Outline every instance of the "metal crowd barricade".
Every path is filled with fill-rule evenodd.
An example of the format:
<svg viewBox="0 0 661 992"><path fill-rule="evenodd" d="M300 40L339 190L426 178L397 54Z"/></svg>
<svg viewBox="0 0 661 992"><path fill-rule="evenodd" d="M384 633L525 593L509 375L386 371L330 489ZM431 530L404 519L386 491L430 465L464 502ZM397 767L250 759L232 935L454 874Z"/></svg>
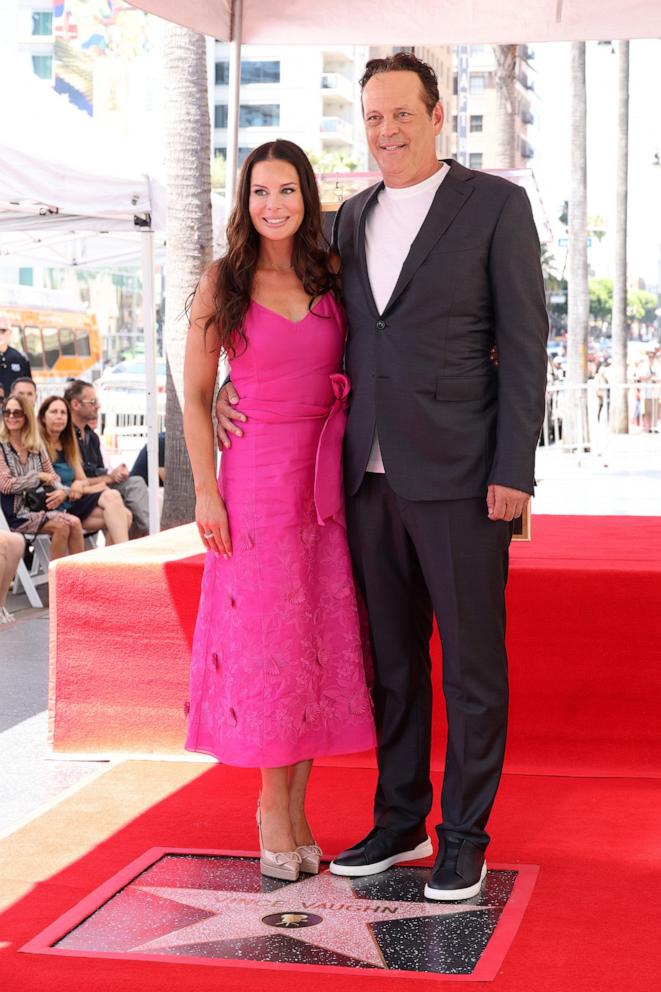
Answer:
<svg viewBox="0 0 661 992"><path fill-rule="evenodd" d="M609 426L612 388L611 384L592 379L586 383L575 385L564 382L549 382L546 392L546 410L540 443L574 453L578 457L587 452L603 452L611 432ZM628 427L631 432L659 432L661 428L661 382L647 381L632 381L624 384L627 396L627 417Z"/></svg>

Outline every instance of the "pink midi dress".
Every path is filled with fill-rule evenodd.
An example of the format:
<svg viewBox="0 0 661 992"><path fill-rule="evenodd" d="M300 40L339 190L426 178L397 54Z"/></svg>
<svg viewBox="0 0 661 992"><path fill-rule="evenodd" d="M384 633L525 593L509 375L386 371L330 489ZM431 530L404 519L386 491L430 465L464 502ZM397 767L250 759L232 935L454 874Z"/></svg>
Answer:
<svg viewBox="0 0 661 992"><path fill-rule="evenodd" d="M212 754L224 763L246 767L276 767L319 756L360 751L374 746L375 732L366 675L366 640L359 616L344 522L341 470L341 451L349 382L340 372L345 338L344 316L331 294L324 295L304 319L295 323L253 301L245 319L246 348L241 344L231 364L231 376L241 398L240 408L247 416L243 434L222 454L219 484L228 512L234 554L229 559L207 552L192 654L186 749Z"/></svg>

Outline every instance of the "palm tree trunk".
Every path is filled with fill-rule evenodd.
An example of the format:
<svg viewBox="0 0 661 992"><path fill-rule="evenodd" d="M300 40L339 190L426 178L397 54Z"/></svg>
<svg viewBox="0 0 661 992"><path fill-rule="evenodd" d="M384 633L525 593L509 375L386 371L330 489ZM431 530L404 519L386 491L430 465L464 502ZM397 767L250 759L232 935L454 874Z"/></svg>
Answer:
<svg viewBox="0 0 661 992"><path fill-rule="evenodd" d="M618 123L617 146L615 234L615 258L613 292L612 333L612 363L610 381L610 404L609 427L613 433L628 433L628 413L627 392L624 386L627 376L627 250L628 139L629 117L629 41L620 41L618 47Z"/></svg>
<svg viewBox="0 0 661 992"><path fill-rule="evenodd" d="M167 277L167 304L165 334L167 366L166 393L166 474L163 511L161 525L163 529L193 521L195 500L191 469L183 435L183 364L187 323L185 311L186 302L211 259L212 241L210 159L210 131L206 63L206 42L203 36L175 24L167 23L165 33L166 119L167 239L166 271Z"/></svg>
<svg viewBox="0 0 661 992"><path fill-rule="evenodd" d="M587 254L586 109L586 51L584 42L573 42L571 48L571 172L568 214L568 313L567 384L569 388L564 426L564 440L571 446L581 446L586 439L584 430L585 390L578 387L587 382L587 349L589 302Z"/></svg>
<svg viewBox="0 0 661 992"><path fill-rule="evenodd" d="M493 47L496 66L496 91L497 101L496 124L496 160L492 166L496 168L514 168L516 164L516 75L517 45L497 45Z"/></svg>

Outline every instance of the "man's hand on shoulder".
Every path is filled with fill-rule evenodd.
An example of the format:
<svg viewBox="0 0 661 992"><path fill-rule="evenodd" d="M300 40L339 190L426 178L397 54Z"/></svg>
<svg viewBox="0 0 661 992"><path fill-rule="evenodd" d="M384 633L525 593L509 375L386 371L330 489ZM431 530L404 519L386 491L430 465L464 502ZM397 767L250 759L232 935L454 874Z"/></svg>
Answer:
<svg viewBox="0 0 661 992"><path fill-rule="evenodd" d="M500 485L492 484L488 486L487 500L488 516L490 520L498 520L511 521L520 517L524 510L530 498L528 493Z"/></svg>
<svg viewBox="0 0 661 992"><path fill-rule="evenodd" d="M218 394L216 403L217 433L219 444L225 448L231 447L230 433L240 438L244 433L238 425L246 421L246 416L239 411L236 406L239 402L240 397L231 381L222 386Z"/></svg>

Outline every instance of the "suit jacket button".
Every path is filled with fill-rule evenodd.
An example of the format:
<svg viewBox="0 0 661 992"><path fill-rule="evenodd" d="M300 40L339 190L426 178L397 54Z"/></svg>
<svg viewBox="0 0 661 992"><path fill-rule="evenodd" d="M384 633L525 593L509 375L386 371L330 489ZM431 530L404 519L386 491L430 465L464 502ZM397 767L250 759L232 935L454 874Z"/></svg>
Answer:
<svg viewBox="0 0 661 992"><path fill-rule="evenodd" d="M385 329L386 325L385 321L384 321L380 319L376 322L376 329L381 330Z"/></svg>

